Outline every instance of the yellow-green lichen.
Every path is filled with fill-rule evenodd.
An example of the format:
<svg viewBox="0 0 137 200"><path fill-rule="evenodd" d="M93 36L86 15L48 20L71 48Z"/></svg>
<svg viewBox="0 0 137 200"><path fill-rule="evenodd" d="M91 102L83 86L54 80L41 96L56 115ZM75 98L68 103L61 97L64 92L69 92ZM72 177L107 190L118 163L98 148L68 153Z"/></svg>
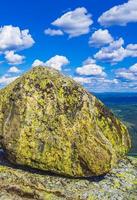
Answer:
<svg viewBox="0 0 137 200"><path fill-rule="evenodd" d="M130 146L130 139L126 127L99 101L73 80L60 74L59 72L53 69L40 67L36 67L21 77L5 88L0 91L0 139L3 147L7 153L8 158L11 162L57 173L70 176L88 176L105 174L113 167L122 155L126 153Z"/></svg>

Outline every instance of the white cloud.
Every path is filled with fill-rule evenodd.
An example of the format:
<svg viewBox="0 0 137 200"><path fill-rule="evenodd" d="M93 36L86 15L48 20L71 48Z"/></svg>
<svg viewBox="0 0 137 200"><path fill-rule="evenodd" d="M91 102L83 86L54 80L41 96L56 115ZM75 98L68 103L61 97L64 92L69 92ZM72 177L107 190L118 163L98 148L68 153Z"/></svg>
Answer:
<svg viewBox="0 0 137 200"><path fill-rule="evenodd" d="M44 66L46 64L44 62L38 59L34 60L34 61L32 65L32 67L40 66Z"/></svg>
<svg viewBox="0 0 137 200"><path fill-rule="evenodd" d="M127 24L128 23L133 22L137 22L137 0L129 0L128 2L123 4L112 7L111 9L105 12L99 17L98 21L101 25L105 26L118 25L122 25L122 26Z"/></svg>
<svg viewBox="0 0 137 200"><path fill-rule="evenodd" d="M38 60L38 59L33 62L32 67L41 66L45 66L54 68L60 71L62 70L62 67L68 64L69 64L69 59L68 61L67 57L59 55L57 55L51 58L45 62L44 62L40 60Z"/></svg>
<svg viewBox="0 0 137 200"><path fill-rule="evenodd" d="M83 62L83 66L76 68L76 73L80 75L91 76L106 76L105 72L104 72L102 67L96 64L94 59L90 58L87 59L87 60Z"/></svg>
<svg viewBox="0 0 137 200"><path fill-rule="evenodd" d="M116 71L116 75L118 79L119 77L121 80L121 78L126 80L127 81L137 81L137 63L133 65L127 69L125 68L121 68Z"/></svg>
<svg viewBox="0 0 137 200"><path fill-rule="evenodd" d="M15 27L11 25L7 25L9 26L4 26L0 28L0 52L4 52L9 50L13 50L15 51L24 49L29 48L34 44L34 41L32 37L29 33L29 31L28 29L22 30L21 31L19 27Z"/></svg>
<svg viewBox="0 0 137 200"><path fill-rule="evenodd" d="M72 11L70 11L66 13L59 18L52 22L52 25L59 27L62 31L68 34L70 38L73 37L74 37L89 33L90 29L90 25L94 24L93 23L91 16L86 9L87 8L81 7L79 7Z"/></svg>
<svg viewBox="0 0 137 200"><path fill-rule="evenodd" d="M8 73L20 73L22 71L15 66L12 67L10 67L8 71Z"/></svg>
<svg viewBox="0 0 137 200"><path fill-rule="evenodd" d="M123 60L125 56L125 50L122 46L124 43L123 39L121 37L120 39L112 42L109 46L101 48L95 55L94 57L96 58L94 59L101 60L114 63L118 62Z"/></svg>
<svg viewBox="0 0 137 200"><path fill-rule="evenodd" d="M83 65L94 64L96 63L96 60L90 57L88 57L83 63Z"/></svg>
<svg viewBox="0 0 137 200"><path fill-rule="evenodd" d="M127 51L127 55L131 57L137 57L137 44L131 44L127 45L126 49Z"/></svg>
<svg viewBox="0 0 137 200"><path fill-rule="evenodd" d="M61 71L62 67L65 65L69 64L69 60L64 56L57 55L51 58L47 61L45 62L45 66L51 67L56 69L60 71Z"/></svg>
<svg viewBox="0 0 137 200"><path fill-rule="evenodd" d="M121 37L120 39L112 42L109 46L103 47L97 52L94 56L95 59L103 61L113 63L111 64L116 64L116 63L121 61L127 57L137 57L137 44L130 44L125 47L123 47L124 43L124 41Z"/></svg>
<svg viewBox="0 0 137 200"><path fill-rule="evenodd" d="M118 84L118 80L116 78L112 79L104 79L106 78L102 79L103 84L104 83L113 84Z"/></svg>
<svg viewBox="0 0 137 200"><path fill-rule="evenodd" d="M5 86L12 82L16 79L19 78L19 74L18 76L16 75L17 76L14 75L13 77L13 74L18 74L22 71L15 66L13 66L9 68L7 72L8 73L6 73L2 76L0 78L0 87L3 86Z"/></svg>
<svg viewBox="0 0 137 200"><path fill-rule="evenodd" d="M74 77L73 79L78 82L85 86L88 90L96 92L113 91L115 92L120 91L136 91L137 89L137 64L135 64L126 69L127 68L123 68L116 70L113 76L113 78L108 78L106 74L106 76L85 76L85 74L78 76Z"/></svg>
<svg viewBox="0 0 137 200"><path fill-rule="evenodd" d="M88 90L96 92L112 91L112 89L118 89L119 85L119 80L115 79L117 78L112 79L108 79L105 77L73 77L74 80L79 83L83 85L84 85L84 88L85 86Z"/></svg>
<svg viewBox="0 0 137 200"><path fill-rule="evenodd" d="M105 72L104 74L102 67L98 65L94 64L87 64L89 65L85 65L81 67L78 67L76 70L77 74L82 75L83 75L90 76L88 75L95 76L105 76Z"/></svg>
<svg viewBox="0 0 137 200"><path fill-rule="evenodd" d="M55 36L55 35L60 36L64 34L63 31L59 30L51 29L49 28L44 31L44 32L46 35Z"/></svg>
<svg viewBox="0 0 137 200"><path fill-rule="evenodd" d="M83 77L74 77L73 79L77 82L82 84L86 84L91 83L91 78Z"/></svg>
<svg viewBox="0 0 137 200"><path fill-rule="evenodd" d="M16 53L13 51L6 51L5 54L5 58L8 62L10 64L21 64L25 58L25 56L22 56L18 54L14 54Z"/></svg>
<svg viewBox="0 0 137 200"><path fill-rule="evenodd" d="M94 46L98 47L111 43L113 40L113 38L107 29L104 30L100 29L96 31L92 34L92 35L89 40L89 44L90 46Z"/></svg>
<svg viewBox="0 0 137 200"><path fill-rule="evenodd" d="M122 78L128 80L136 80L137 78L133 73L128 70L125 69L121 70L123 69L119 70L119 72L117 72L117 78Z"/></svg>
<svg viewBox="0 0 137 200"><path fill-rule="evenodd" d="M8 84L12 82L20 76L17 76L11 77L7 75L2 75L4 76L0 77L0 85L3 86Z"/></svg>
<svg viewBox="0 0 137 200"><path fill-rule="evenodd" d="M136 51L137 51L137 44L129 44L128 46L127 44L127 49L130 50L132 50L133 52L133 50Z"/></svg>
<svg viewBox="0 0 137 200"><path fill-rule="evenodd" d="M136 73L137 76L137 63L135 64L130 67L130 71L134 73Z"/></svg>

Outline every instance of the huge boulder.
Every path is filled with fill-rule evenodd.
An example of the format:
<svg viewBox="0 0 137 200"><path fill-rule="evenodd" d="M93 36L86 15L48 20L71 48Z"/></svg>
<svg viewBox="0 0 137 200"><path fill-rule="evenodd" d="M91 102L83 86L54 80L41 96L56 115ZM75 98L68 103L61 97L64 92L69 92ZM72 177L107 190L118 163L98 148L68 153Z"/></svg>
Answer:
<svg viewBox="0 0 137 200"><path fill-rule="evenodd" d="M101 175L107 173L128 150L130 146L130 138L126 127L98 100L81 86L73 80L61 74L52 68L36 67L0 91L0 142L9 160L14 163L52 172L68 176L73 176L77 177L82 176L92 176Z"/></svg>

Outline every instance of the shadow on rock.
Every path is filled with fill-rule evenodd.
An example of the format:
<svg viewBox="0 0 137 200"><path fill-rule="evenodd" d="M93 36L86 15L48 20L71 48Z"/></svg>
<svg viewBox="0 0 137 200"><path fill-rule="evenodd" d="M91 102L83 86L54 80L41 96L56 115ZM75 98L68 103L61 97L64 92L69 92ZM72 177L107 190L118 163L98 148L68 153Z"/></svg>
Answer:
<svg viewBox="0 0 137 200"><path fill-rule="evenodd" d="M47 176L45 175L51 176L64 178L73 179L87 180L93 182L98 182L104 179L105 174L101 176L84 177L73 177L62 175L57 174L53 172L40 170L25 166L21 165L15 165L9 161L7 160L5 152L4 153L3 149L0 149L0 165L1 165L13 168L14 169L19 169L24 171L29 172L33 174L35 173L36 174L43 175Z"/></svg>

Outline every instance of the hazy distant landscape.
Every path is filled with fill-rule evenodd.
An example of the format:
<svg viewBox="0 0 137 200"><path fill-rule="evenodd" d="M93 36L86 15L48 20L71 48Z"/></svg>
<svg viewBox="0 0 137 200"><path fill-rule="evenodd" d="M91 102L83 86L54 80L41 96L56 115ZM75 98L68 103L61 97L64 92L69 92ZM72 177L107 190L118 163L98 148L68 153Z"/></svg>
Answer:
<svg viewBox="0 0 137 200"><path fill-rule="evenodd" d="M94 95L96 96L108 106L116 115L117 116L126 124L129 129L130 134L132 139L132 148L130 152L133 155L137 155L137 93L97 93Z"/></svg>

